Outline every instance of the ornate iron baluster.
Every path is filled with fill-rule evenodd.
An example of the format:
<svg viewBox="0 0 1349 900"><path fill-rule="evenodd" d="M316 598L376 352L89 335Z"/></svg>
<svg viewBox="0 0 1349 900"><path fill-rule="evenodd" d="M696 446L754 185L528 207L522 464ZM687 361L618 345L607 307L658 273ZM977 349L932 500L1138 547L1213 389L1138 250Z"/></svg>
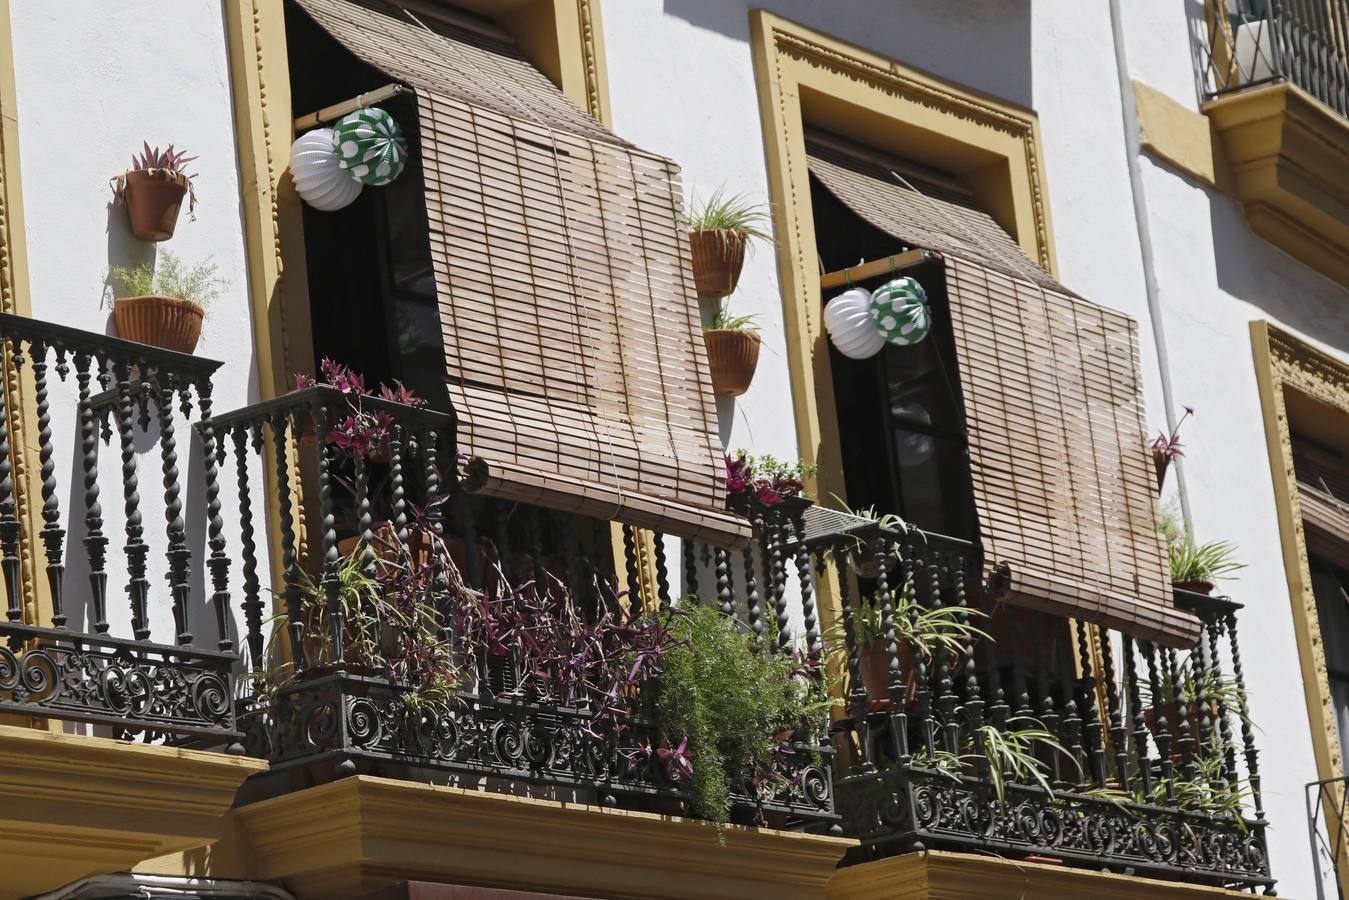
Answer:
<svg viewBox="0 0 1349 900"><path fill-rule="evenodd" d="M304 639L304 623L302 618L300 576L296 539L293 502L291 493L288 434L293 434L298 448L302 435L300 420L278 412L270 420L278 488L278 515L282 539L283 595L291 647L291 656L294 674L298 677L305 668Z"/></svg>
<svg viewBox="0 0 1349 900"><path fill-rule="evenodd" d="M243 583L243 599L241 606L244 613L250 668L253 673L262 673L263 667L264 637L262 631L262 616L264 605L261 596L261 587L257 572L257 553L248 466L249 447L248 442L252 436L252 451L260 456L262 451L261 430L255 426L238 425L231 430L230 435L234 448L239 509Z"/></svg>
<svg viewBox="0 0 1349 900"><path fill-rule="evenodd" d="M22 600L20 590L20 568L19 545L21 525L16 515L16 502L14 487L9 428L9 413L5 391L0 388L0 550L3 554L0 564L4 578L8 621L17 622L23 619ZM5 335L4 340L4 355L13 360L19 355L17 342Z"/></svg>
<svg viewBox="0 0 1349 900"><path fill-rule="evenodd" d="M63 607L63 575L64 571L63 550L65 531L60 524L60 510L56 495L57 491L47 375L49 346L40 339L29 342L35 393L41 485L43 527L40 533L45 552L47 581L50 589L52 608L52 625L57 628L66 628L67 620Z"/></svg>
<svg viewBox="0 0 1349 900"><path fill-rule="evenodd" d="M126 539L125 551L129 576L128 591L131 605L133 632L136 640L147 641L150 634L147 609L148 583L146 564L148 548L143 539L143 529L134 446L133 415L134 411L133 388L129 380L129 363L123 359L114 362L115 387L117 392L117 428L121 455Z"/></svg>
<svg viewBox="0 0 1349 900"><path fill-rule="evenodd" d="M929 765L935 760L936 744L936 724L933 712L934 707L930 679L924 654L915 650L913 654L914 678L916 686L915 711L920 723L920 730ZM901 564L906 582L914 585L914 593L908 610L910 634L917 634L919 618L921 614L921 599L919 595L919 573L923 558L914 542L910 541L905 544L901 553Z"/></svg>
<svg viewBox="0 0 1349 900"><path fill-rule="evenodd" d="M1235 613L1229 610L1225 615L1234 680L1238 701L1238 715L1241 725L1244 754L1247 771L1247 778L1257 819L1264 820L1260 775L1258 767L1258 751L1255 744L1248 706L1246 687L1239 646Z"/></svg>
<svg viewBox="0 0 1349 900"><path fill-rule="evenodd" d="M811 568L810 551L805 542L805 529L803 517L798 513L793 519L791 526L796 536L795 560L800 588L804 627L806 636L809 659L817 663L822 659L824 650L819 625L819 620Z"/></svg>
<svg viewBox="0 0 1349 900"><path fill-rule="evenodd" d="M1129 789L1127 737L1127 731L1121 706L1113 660L1113 652L1109 632L1104 628L1098 628L1097 631L1102 663L1102 672L1105 683L1110 729L1109 733L1113 747L1116 772L1121 788L1127 793Z"/></svg>
<svg viewBox="0 0 1349 900"><path fill-rule="evenodd" d="M764 633L761 599L759 594L753 548L753 539L745 544L742 553L742 557L746 595L747 621L755 636L761 638ZM760 531L764 528L762 515L757 513L752 518L754 530Z"/></svg>
<svg viewBox="0 0 1349 900"><path fill-rule="evenodd" d="M1144 651L1149 674L1149 685L1153 703L1153 735L1158 751L1167 798L1174 799L1173 777L1174 773L1172 754L1170 725L1165 714L1165 690L1159 672L1156 646L1150 641L1142 641L1141 645Z"/></svg>
<svg viewBox="0 0 1349 900"><path fill-rule="evenodd" d="M1223 759L1224 774L1231 786L1237 787L1239 776L1237 770L1233 734L1224 690L1220 691L1216 699L1216 711L1218 731ZM1205 630L1208 638L1208 657L1213 675L1217 678L1221 678L1221 667L1219 661L1219 631L1221 627L1221 621L1215 618L1207 621Z"/></svg>
<svg viewBox="0 0 1349 900"><path fill-rule="evenodd" d="M731 582L730 552L721 546L714 549L716 586L720 612L727 617L734 616L734 603Z"/></svg>
<svg viewBox="0 0 1349 900"><path fill-rule="evenodd" d="M173 405L177 376L161 371L154 374L158 391L157 409L160 432L160 446L165 504L166 533L168 538L167 558L169 566L169 580L174 619L177 631L176 642L181 646L191 645L194 637L189 630L187 607L190 597L190 551L187 547L185 528L182 515L176 438L173 425Z"/></svg>
<svg viewBox="0 0 1349 900"><path fill-rule="evenodd" d="M1040 721L1051 734L1056 733L1059 718L1049 680L1049 649L1046 641L1042 639L1045 632L1044 619L1041 613L1030 610L1027 614L1027 624L1033 636L1031 642L1034 649L1033 655L1035 668L1036 691L1040 702ZM1061 754L1057 752L1050 753L1051 783L1057 786L1065 786L1062 777ZM1013 615L1013 610L1005 609L1010 621ZM1025 706L1029 709L1029 697Z"/></svg>
<svg viewBox="0 0 1349 900"><path fill-rule="evenodd" d="M644 608L645 604L641 594L641 589L637 556L636 539L636 530L634 526L624 525L622 529L623 535L624 561L630 609L639 609Z"/></svg>
<svg viewBox="0 0 1349 900"><path fill-rule="evenodd" d="M225 554L224 524L221 515L218 450L223 454L223 446L217 448L217 439L212 418L212 387L209 379L204 379L196 385L200 418L200 431L205 465L204 478L208 527L207 545L210 551L206 565L211 575L212 591L211 602L215 610L219 637L217 647L222 651L231 651L234 645L229 633L228 585L229 571L229 560Z"/></svg>
<svg viewBox="0 0 1349 900"><path fill-rule="evenodd" d="M898 654L897 634L894 622L894 603L888 583L886 557L888 552L887 543L883 536L878 535L871 540L871 550L878 563L876 579L876 600L879 605L881 618L880 627L885 644L887 681L887 695L891 704L890 718L893 742L896 758L904 760L909 758L907 734L907 687Z"/></svg>
<svg viewBox="0 0 1349 900"><path fill-rule="evenodd" d="M1151 763L1147 748L1147 738L1148 734L1145 715L1141 703L1141 696L1138 682L1137 661L1133 638L1127 634L1122 634L1122 663L1125 672L1127 699L1133 720L1133 730L1132 735L1143 798L1151 797Z"/></svg>
<svg viewBox="0 0 1349 900"><path fill-rule="evenodd" d="M851 593L846 572L841 572L839 580L840 588L841 614L847 652L849 695L855 729L857 733L860 771L866 772L874 769L869 737L868 700L861 678L859 641L853 618Z"/></svg>
<svg viewBox="0 0 1349 900"><path fill-rule="evenodd" d="M766 527L765 539L767 543L768 565L771 575L771 582L776 632L776 646L780 653L789 654L792 649L792 635L790 629L790 618L786 594L787 576L782 544L786 539L785 520L781 514L774 514L772 524Z"/></svg>
<svg viewBox="0 0 1349 900"><path fill-rule="evenodd" d="M1099 785L1105 785L1104 752L1102 737L1103 726L1095 700L1096 686L1087 636L1087 624L1079 620L1076 624L1076 633L1080 664L1082 673L1078 688L1086 749L1089 754L1090 767L1087 776Z"/></svg>
<svg viewBox="0 0 1349 900"><path fill-rule="evenodd" d="M666 554L664 533L658 532L652 532L652 538L656 572L657 594L657 599L661 609L668 609L671 604L668 564Z"/></svg>
<svg viewBox="0 0 1349 900"><path fill-rule="evenodd" d="M1188 699L1184 689L1184 680L1189 680L1178 664L1175 649L1167 648L1163 654L1166 677L1172 685L1172 694L1176 699L1177 728L1179 737L1177 741L1181 757L1182 770L1187 780L1194 779L1194 741L1191 724L1189 720Z"/></svg>
<svg viewBox="0 0 1349 900"><path fill-rule="evenodd" d="M683 575L682 596L698 595L698 570L695 544L691 539L685 538L681 540L681 548L683 568Z"/></svg>
<svg viewBox="0 0 1349 900"><path fill-rule="evenodd" d="M108 630L106 593L107 589L106 550L109 540L103 533L103 518L98 481L99 437L95 413L90 405L91 389L91 365L94 361L88 353L80 352L75 355L76 372L79 395L79 425L81 445L81 464L83 479L86 536L83 541L89 566L94 631L98 634L106 634ZM3 403L0 401L0 417L3 417Z"/></svg>
<svg viewBox="0 0 1349 900"><path fill-rule="evenodd" d="M311 407L310 414L316 436L318 487L320 506L320 558L322 562L321 586L325 597L333 646L333 668L340 672L346 669L344 641L345 632L339 573L340 560L337 548L328 444L324 438L329 432L329 408L321 401L315 401Z"/></svg>

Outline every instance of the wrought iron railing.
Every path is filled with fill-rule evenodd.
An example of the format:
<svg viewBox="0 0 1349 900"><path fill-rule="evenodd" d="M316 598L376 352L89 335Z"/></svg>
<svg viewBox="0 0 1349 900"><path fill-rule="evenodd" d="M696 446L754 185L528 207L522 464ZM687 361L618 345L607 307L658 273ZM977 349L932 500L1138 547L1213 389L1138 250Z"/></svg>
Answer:
<svg viewBox="0 0 1349 900"><path fill-rule="evenodd" d="M1204 22L1196 24L1203 31L1196 43L1205 97L1214 97L1232 91L1276 81L1291 82L1343 116L1349 116L1349 4L1343 0L1206 0L1203 9Z"/></svg>
<svg viewBox="0 0 1349 900"><path fill-rule="evenodd" d="M1177 604L1196 612L1202 624L1200 640L1186 652L1033 612L984 602L975 546L918 531L892 532L872 524L837 522L807 535L812 554L852 558L862 577L842 579L842 622L849 674L848 713L837 728L851 748L850 765L838 780L837 795L846 833L863 841L850 863L927 847L1053 858L1068 864L1227 886L1271 885L1256 749L1247 704L1236 630L1237 603L1177 591ZM945 625L934 624L933 610L945 610ZM930 635L944 628L950 639L934 642Z"/></svg>
<svg viewBox="0 0 1349 900"><path fill-rule="evenodd" d="M518 616L523 608L547 607L531 625L564 626L588 641L601 642L604 628L623 630L637 613L671 607L670 562L659 534L652 544L654 580L645 591L635 531L625 528L620 553L614 553L610 523L476 495L460 477L452 416L363 396L357 401L366 415L386 414L391 423L375 447L350 451L333 432L351 412L349 397L321 385L214 419L239 480L248 678L240 709L249 754L269 758L272 770L254 783L259 794L356 773L435 780L467 787L523 789L630 808L675 812L688 810L691 794L661 742L660 724L631 684L598 698L584 675L563 665L559 676L544 680L522 662L530 641ZM741 551L684 546L685 586L704 578L718 592L721 608L785 653L797 650L786 627L788 570L801 579L809 655L822 653L807 559L782 556L782 534L799 527L800 505L760 514L757 542ZM822 735L797 734L785 743L776 779L734 790L733 820L785 827L827 828L833 823L831 749ZM391 597L403 588L389 586L414 569L427 575L410 589L423 597L445 597L421 608L439 638L421 644L457 672L450 696L427 702L425 684L394 660L389 623L409 628ZM272 621L257 562L258 518L246 488L262 467L268 469L280 497L277 512L281 578L275 593L282 614ZM379 595L347 592L357 572L380 572ZM450 565L418 557L424 542L435 542Z"/></svg>
<svg viewBox="0 0 1349 900"><path fill-rule="evenodd" d="M1349 813L1349 776L1340 776L1335 778L1319 780L1305 786L1309 836L1313 861L1313 872L1317 893L1317 900L1343 900L1346 895L1341 869L1349 863L1349 824L1345 821Z"/></svg>
<svg viewBox="0 0 1349 900"><path fill-rule="evenodd" d="M31 401L22 409L5 409L6 394L0 390L0 564L5 590L5 612L0 631L0 710L112 727L115 735L238 747L234 716L228 577L211 423L211 377L221 363L14 315L0 313L0 337L12 385ZM184 505L185 469L196 469L197 460L185 460L175 428L176 409L190 417L194 407L200 419L206 503L203 517L194 516ZM193 589L191 538L203 537L208 550L209 604L214 610L213 647L199 647L191 623L206 599ZM39 496L23 496L15 486L33 482L17 469L26 460L10 422L23 426L22 442L36 449ZM159 473L152 480L138 462L138 440L158 443ZM154 613L165 606L172 610L173 634L166 640L151 632ZM57 450L77 446L68 484L62 482ZM130 619L109 599L125 593ZM127 621L129 634L115 635L118 621ZM64 423L74 434L58 435ZM32 579L25 585L24 560ZM64 497L78 497L65 509ZM152 533L162 528L162 544Z"/></svg>

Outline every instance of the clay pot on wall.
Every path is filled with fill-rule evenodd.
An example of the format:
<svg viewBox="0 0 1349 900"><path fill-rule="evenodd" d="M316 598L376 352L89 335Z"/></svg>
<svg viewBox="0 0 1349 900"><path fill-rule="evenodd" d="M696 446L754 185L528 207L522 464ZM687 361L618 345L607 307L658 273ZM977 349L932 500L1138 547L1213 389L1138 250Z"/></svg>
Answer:
<svg viewBox="0 0 1349 900"><path fill-rule="evenodd" d="M115 299L114 316L119 338L182 353L192 353L200 336L205 310L200 304L188 300L164 296L149 295Z"/></svg>
<svg viewBox="0 0 1349 900"><path fill-rule="evenodd" d="M739 329L712 329L703 332L715 395L739 396L748 389L757 367L761 341L758 332Z"/></svg>
<svg viewBox="0 0 1349 900"><path fill-rule="evenodd" d="M742 232L727 230L694 230L689 233L696 290L700 296L720 298L729 295L735 289L743 267L747 240L746 235Z"/></svg>
<svg viewBox="0 0 1349 900"><path fill-rule="evenodd" d="M163 169L141 169L126 172L122 179L121 195L126 205L131 233L139 240L158 243L173 237L183 200L189 189L188 177L182 173Z"/></svg>

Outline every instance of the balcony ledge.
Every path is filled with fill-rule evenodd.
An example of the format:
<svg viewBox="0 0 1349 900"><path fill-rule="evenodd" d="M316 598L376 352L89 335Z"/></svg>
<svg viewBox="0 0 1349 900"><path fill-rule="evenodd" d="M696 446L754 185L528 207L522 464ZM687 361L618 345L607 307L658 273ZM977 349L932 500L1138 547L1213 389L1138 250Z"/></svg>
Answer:
<svg viewBox="0 0 1349 900"><path fill-rule="evenodd" d="M730 826L723 827L724 845L719 845L717 826L691 820L386 779L361 775L240 807L233 814L253 850L251 878L281 881L300 898L348 898L400 881L415 880L574 895L637 898L767 898L820 897L841 856L857 842L848 839Z"/></svg>
<svg viewBox="0 0 1349 900"><path fill-rule="evenodd" d="M5 870L6 890L20 897L48 891L87 876L121 871L151 857L210 844L220 837L220 828L240 784L249 776L267 768L266 762L250 758L0 725L0 858L8 861Z"/></svg>
<svg viewBox="0 0 1349 900"><path fill-rule="evenodd" d="M1039 863L963 853L931 851L892 857L839 870L827 885L826 900L934 900L957 897L973 900L1002 900L1009 897L1089 897L1095 900L1219 900L1223 898L1250 898L1251 894L1216 888Z"/></svg>
<svg viewBox="0 0 1349 900"><path fill-rule="evenodd" d="M1290 83L1277 83L1222 95L1202 106L1218 135L1233 177L1232 194L1242 205L1252 230L1299 260L1338 282L1349 286L1349 182L1342 177L1349 168L1349 121Z"/></svg>

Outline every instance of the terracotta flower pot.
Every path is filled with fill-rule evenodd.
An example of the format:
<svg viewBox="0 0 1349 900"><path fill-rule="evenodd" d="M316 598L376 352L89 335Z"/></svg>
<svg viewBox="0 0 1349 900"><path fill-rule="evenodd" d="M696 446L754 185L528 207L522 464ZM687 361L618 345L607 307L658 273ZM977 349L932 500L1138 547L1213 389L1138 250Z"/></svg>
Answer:
<svg viewBox="0 0 1349 900"><path fill-rule="evenodd" d="M1160 495L1164 486L1165 479L1171 459L1170 455L1163 450L1156 449L1152 449L1151 453L1154 465L1158 494Z"/></svg>
<svg viewBox="0 0 1349 900"><path fill-rule="evenodd" d="M122 179L121 195L126 205L131 233L140 240L154 242L166 241L173 236L182 201L188 190L188 180L185 175L164 169L127 171Z"/></svg>
<svg viewBox="0 0 1349 900"><path fill-rule="evenodd" d="M1179 705L1177 701L1173 700L1163 704L1161 712L1165 719L1165 733L1170 739L1170 758L1173 763L1180 763L1183 758L1179 743L1183 734L1180 727ZM1201 708L1199 702L1189 700L1186 704L1186 715L1187 719L1186 732L1195 744L1199 743L1200 736ZM1162 734L1155 708L1148 705L1143 711L1146 727L1156 737ZM1210 724L1215 728L1219 717L1219 708L1216 701L1208 700Z"/></svg>
<svg viewBox="0 0 1349 900"><path fill-rule="evenodd" d="M1194 579L1194 580L1173 581L1173 587L1179 589L1195 593L1206 595L1210 595L1216 586L1211 581Z"/></svg>
<svg viewBox="0 0 1349 900"><path fill-rule="evenodd" d="M889 703L888 684L889 680L888 659L884 640L872 640L862 645L859 654L859 670L868 700L868 706ZM910 642L901 639L897 643L897 654L901 672L905 685L905 699L906 709L914 703L918 687L914 648Z"/></svg>
<svg viewBox="0 0 1349 900"><path fill-rule="evenodd" d="M751 383L758 361L760 346L760 337L757 332L737 329L716 329L704 331L703 335L708 354L714 393L721 395L737 396L745 393Z"/></svg>
<svg viewBox="0 0 1349 900"><path fill-rule="evenodd" d="M116 299L114 303L114 316L119 337L132 341L183 353L192 353L199 339L204 317L204 308L195 302L178 298L151 295Z"/></svg>
<svg viewBox="0 0 1349 900"><path fill-rule="evenodd" d="M742 232L715 230L696 230L689 233L696 290L700 296L720 298L729 295L734 290L743 267L747 237Z"/></svg>

